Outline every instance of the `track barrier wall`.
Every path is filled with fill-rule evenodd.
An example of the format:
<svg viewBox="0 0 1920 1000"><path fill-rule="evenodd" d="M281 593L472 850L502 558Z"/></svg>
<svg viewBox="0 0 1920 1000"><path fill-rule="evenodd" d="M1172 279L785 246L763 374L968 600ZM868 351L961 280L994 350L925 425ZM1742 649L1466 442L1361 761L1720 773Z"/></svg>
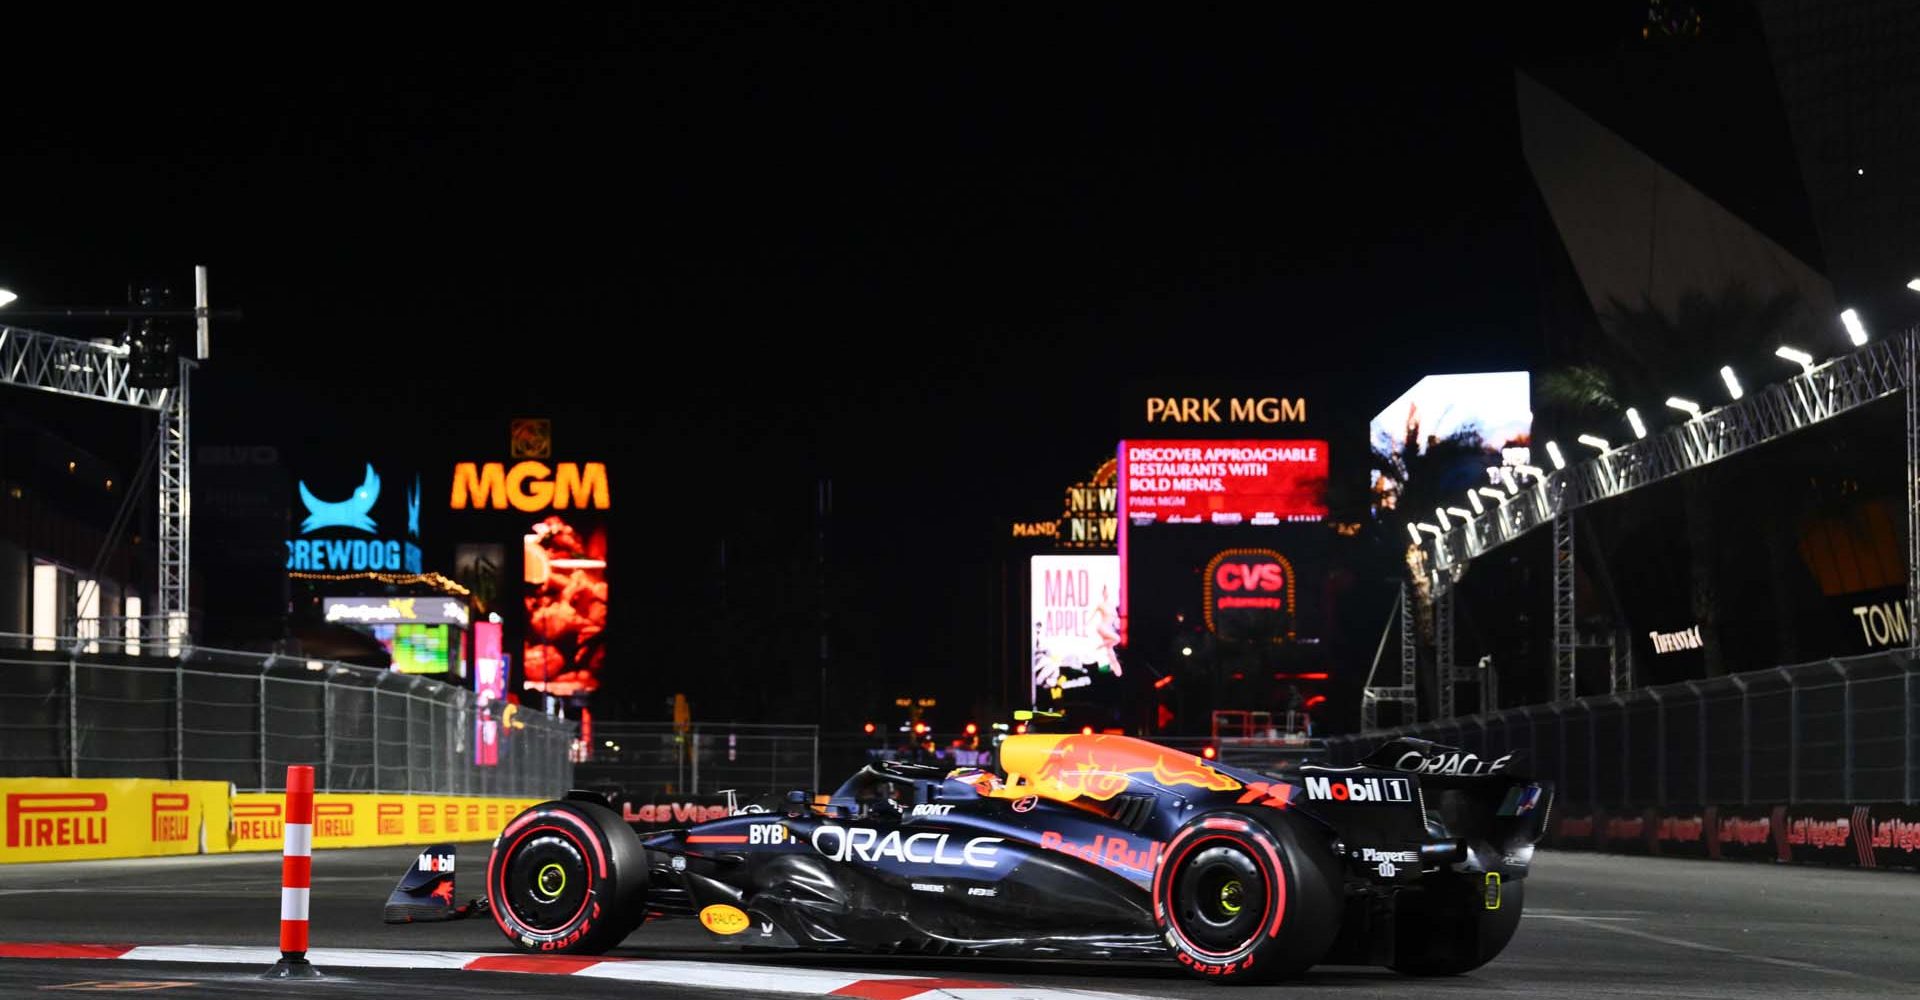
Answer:
<svg viewBox="0 0 1920 1000"><path fill-rule="evenodd" d="M237 793L225 782L130 779L0 778L0 816L7 826L0 842L0 864L282 850L285 836L285 796L280 793ZM425 844L438 840L475 841L490 840L516 813L542 799L393 794L315 793L312 845L314 849Z"/></svg>
<svg viewBox="0 0 1920 1000"><path fill-rule="evenodd" d="M1385 739L1406 735L1464 748L1487 758L1524 750L1531 775L1555 781L1556 795L1546 846L1651 855L1829 864L1876 868L1920 868L1920 661L1905 649L1858 657L1817 661L1328 739L1326 758L1337 765L1355 762Z"/></svg>

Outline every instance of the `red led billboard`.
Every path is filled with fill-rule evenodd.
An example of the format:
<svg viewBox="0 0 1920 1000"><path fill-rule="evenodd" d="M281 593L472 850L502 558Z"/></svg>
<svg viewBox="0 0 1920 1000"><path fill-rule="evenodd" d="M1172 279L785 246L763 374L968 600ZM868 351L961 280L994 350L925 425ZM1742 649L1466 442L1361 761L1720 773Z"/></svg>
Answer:
<svg viewBox="0 0 1920 1000"><path fill-rule="evenodd" d="M527 634L523 650L524 687L545 692L556 697L583 699L598 688L601 669L605 666L608 587L607 532L592 515L570 515L565 518L553 514L534 524L530 533L524 536L524 604L527 617Z"/></svg>
<svg viewBox="0 0 1920 1000"><path fill-rule="evenodd" d="M1121 515L1134 525L1195 523L1264 525L1323 519L1327 513L1326 492L1329 468L1327 442L1319 440L1193 440L1185 441L1121 441L1119 447L1119 480Z"/></svg>

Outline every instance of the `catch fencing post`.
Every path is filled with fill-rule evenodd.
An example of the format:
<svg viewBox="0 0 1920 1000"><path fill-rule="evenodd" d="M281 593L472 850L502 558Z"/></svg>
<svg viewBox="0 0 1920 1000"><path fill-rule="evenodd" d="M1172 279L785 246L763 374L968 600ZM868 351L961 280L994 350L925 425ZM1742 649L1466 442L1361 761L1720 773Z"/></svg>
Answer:
<svg viewBox="0 0 1920 1000"><path fill-rule="evenodd" d="M280 940L281 959L261 978L276 979L312 979L321 975L306 959L309 941L308 926L311 874L311 852L314 810L314 771L310 765L289 765L287 769L284 811L284 838L281 901Z"/></svg>
<svg viewBox="0 0 1920 1000"><path fill-rule="evenodd" d="M1842 680L1843 708L1842 716L1844 753L1843 792L1846 801L1850 804L1854 802L1855 774L1855 757L1854 740L1855 736L1853 683L1848 673L1846 664L1834 661Z"/></svg>
<svg viewBox="0 0 1920 1000"><path fill-rule="evenodd" d="M68 665L68 711L67 744L69 777L80 778L79 759L78 690L78 675L77 652L70 651Z"/></svg>
<svg viewBox="0 0 1920 1000"><path fill-rule="evenodd" d="M1903 684L1905 695L1904 799L1909 804L1916 802L1916 737L1920 735L1916 733L1916 694L1914 662L1904 662Z"/></svg>
<svg viewBox="0 0 1920 1000"><path fill-rule="evenodd" d="M260 668L258 679L258 787L261 792L267 791L267 730L268 722L267 673L274 661L274 657L270 657Z"/></svg>
<svg viewBox="0 0 1920 1000"><path fill-rule="evenodd" d="M175 765L174 776L176 780L185 780L184 761L185 757L184 750L185 735L184 726L184 659L187 652L183 649L175 660L174 709L174 737Z"/></svg>

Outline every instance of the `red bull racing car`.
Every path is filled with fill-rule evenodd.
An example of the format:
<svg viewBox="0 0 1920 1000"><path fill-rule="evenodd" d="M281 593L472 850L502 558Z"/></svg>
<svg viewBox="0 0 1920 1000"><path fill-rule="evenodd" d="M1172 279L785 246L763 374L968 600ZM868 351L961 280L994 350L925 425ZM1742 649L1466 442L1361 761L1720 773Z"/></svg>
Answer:
<svg viewBox="0 0 1920 1000"><path fill-rule="evenodd" d="M1534 845L1544 833L1553 788L1524 775L1515 755L1489 758L1419 740L1396 738L1350 768L1306 764L1285 774L1256 773L1126 736L1030 734L1005 739L996 771L877 762L852 775L820 808L796 791L783 812L746 813L642 836L594 792L529 807L504 827L487 858L484 896L460 905L453 896L453 846L429 847L388 900L387 920L405 922L488 913L517 949L595 955L618 945L650 918L691 918L717 939L755 948L1064 958L1159 957L1217 981L1258 982L1293 976L1316 964L1374 964L1416 975L1458 974L1481 966L1505 948L1520 919Z"/></svg>

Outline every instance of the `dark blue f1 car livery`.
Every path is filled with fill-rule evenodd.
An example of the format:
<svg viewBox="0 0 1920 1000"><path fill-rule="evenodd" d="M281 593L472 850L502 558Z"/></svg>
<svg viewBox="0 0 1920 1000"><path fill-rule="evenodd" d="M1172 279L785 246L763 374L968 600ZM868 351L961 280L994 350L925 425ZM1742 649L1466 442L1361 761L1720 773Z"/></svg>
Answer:
<svg viewBox="0 0 1920 1000"><path fill-rule="evenodd" d="M393 923L488 913L520 950L596 955L616 946L649 918L693 918L718 939L758 948L1063 958L1161 957L1218 981L1261 982L1293 976L1316 964L1374 964L1416 975L1456 974L1482 966L1505 948L1520 920L1527 873L1551 804L1552 786L1525 776L1515 754L1491 759L1420 740L1393 739L1351 768L1305 764L1280 775L1248 771L1123 735L1029 735L1006 738L995 771L878 762L862 768L817 808L796 792L784 812L748 813L642 836L594 792L529 807L505 826L490 851L484 897L461 906L453 899L451 846L435 845L396 890L386 912Z"/></svg>

